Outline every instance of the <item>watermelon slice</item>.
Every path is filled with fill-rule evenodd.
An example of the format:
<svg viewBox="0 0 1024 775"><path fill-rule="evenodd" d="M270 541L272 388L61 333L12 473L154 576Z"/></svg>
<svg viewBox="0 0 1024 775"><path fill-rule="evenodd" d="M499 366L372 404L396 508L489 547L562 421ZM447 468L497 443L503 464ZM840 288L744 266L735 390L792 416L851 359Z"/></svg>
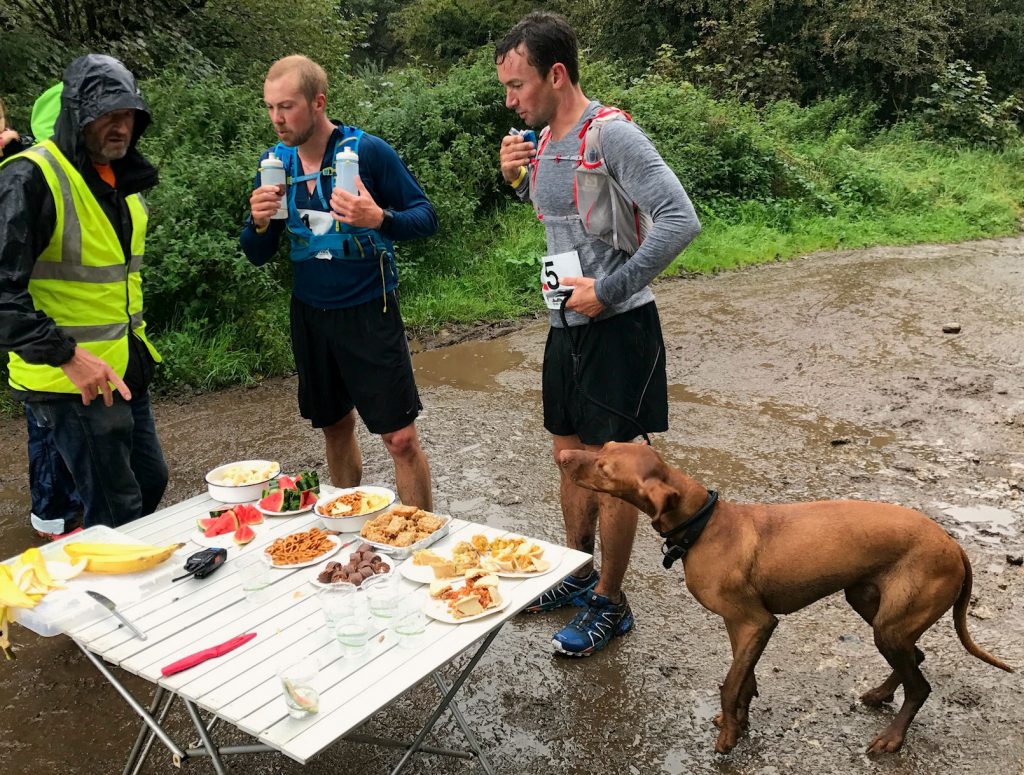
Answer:
<svg viewBox="0 0 1024 775"><path fill-rule="evenodd" d="M302 491L300 508L307 508L313 506L317 500L317 494L311 490Z"/></svg>
<svg viewBox="0 0 1024 775"><path fill-rule="evenodd" d="M281 490L289 489L293 490L297 489L296 482L290 477L285 475L281 475L277 481L278 485Z"/></svg>
<svg viewBox="0 0 1024 775"><path fill-rule="evenodd" d="M244 545L253 540L255 536L255 532L251 526L243 524L234 531L233 539L236 544L240 545Z"/></svg>
<svg viewBox="0 0 1024 775"><path fill-rule="evenodd" d="M314 471L303 471L296 480L296 486L301 491L309 490L315 492L319 492L319 479L318 472Z"/></svg>
<svg viewBox="0 0 1024 775"><path fill-rule="evenodd" d="M240 525L250 525L261 524L263 521L263 515L253 506L249 504L242 504L234 508L235 513L239 520Z"/></svg>
<svg viewBox="0 0 1024 775"><path fill-rule="evenodd" d="M210 538L229 533L235 531L239 526L239 521L235 514L234 510L230 509L220 515L209 520L199 520L199 523L208 523L204 531L204 536Z"/></svg>
<svg viewBox="0 0 1024 775"><path fill-rule="evenodd" d="M260 507L266 511L273 512L281 512L283 503L284 493L282 490L276 490L262 499L259 503Z"/></svg>

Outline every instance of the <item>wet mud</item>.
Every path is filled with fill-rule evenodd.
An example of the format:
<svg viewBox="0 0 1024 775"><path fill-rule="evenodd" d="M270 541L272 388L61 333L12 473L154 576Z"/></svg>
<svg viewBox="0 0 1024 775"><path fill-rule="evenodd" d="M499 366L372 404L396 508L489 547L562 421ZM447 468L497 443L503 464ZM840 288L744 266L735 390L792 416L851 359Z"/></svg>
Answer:
<svg viewBox="0 0 1024 775"><path fill-rule="evenodd" d="M1024 238L826 254L724 275L664 282L656 288L668 352L671 430L654 440L665 458L733 501L766 502L854 497L900 503L926 512L959 540L974 563L974 595L968 625L977 643L1017 668L1024 668L1024 573L1017 561L1024 546ZM759 665L749 733L728 757L713 754L717 689L730 661L728 640L720 620L697 604L684 588L680 569L664 572L656 534L642 522L625 587L636 615L636 629L588 660L554 658L548 640L573 612L518 617L508 624L464 688L463 705L498 772L767 775L839 773L1019 775L1024 772L1024 702L1020 675L1007 675L971 657L959 646L948 614L920 639L932 692L900 753L870 760L862 751L899 707L865 708L856 697L889 673L865 625L838 595L783 618ZM507 335L418 352L414 356L426 411L417 425L434 471L436 510L550 539L561 538L556 475L540 416L539 372L546 329L542 320L512 327ZM43 639L16 627L19 661L0 666L0 758L7 773L119 773L136 731L135 717L66 638ZM278 458L286 470L324 466L322 440L297 415L294 378L156 406L157 421L172 473L166 504L201 492L204 471L223 461L251 457ZM0 422L0 557L36 542L27 525L28 500L23 421ZM305 767L268 755L235 758L232 767L255 773L384 773L399 760L397 752L344 743ZM432 686L422 685L368 724L367 733L410 738L436 697ZM394 474L380 441L361 431L366 482L391 482ZM473 764L420 755L409 773L473 773ZM441 744L463 744L457 727L445 716L431 738ZM144 772L173 772L167 752L155 750ZM176 710L169 725L181 736L190 728L183 710ZM249 742L242 734L219 728L218 739ZM211 771L208 761L187 763L193 772ZM146 688L128 675L126 683L138 692Z"/></svg>

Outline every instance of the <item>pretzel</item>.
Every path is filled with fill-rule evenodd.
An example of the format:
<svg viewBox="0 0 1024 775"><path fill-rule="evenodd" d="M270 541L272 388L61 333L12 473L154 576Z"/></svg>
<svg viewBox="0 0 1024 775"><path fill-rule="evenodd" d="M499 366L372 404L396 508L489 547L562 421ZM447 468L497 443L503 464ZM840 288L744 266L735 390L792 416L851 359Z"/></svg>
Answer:
<svg viewBox="0 0 1024 775"><path fill-rule="evenodd" d="M277 539L265 550L275 566L290 565L310 561L332 549L336 545L330 539L327 532L315 527L307 531L293 534Z"/></svg>

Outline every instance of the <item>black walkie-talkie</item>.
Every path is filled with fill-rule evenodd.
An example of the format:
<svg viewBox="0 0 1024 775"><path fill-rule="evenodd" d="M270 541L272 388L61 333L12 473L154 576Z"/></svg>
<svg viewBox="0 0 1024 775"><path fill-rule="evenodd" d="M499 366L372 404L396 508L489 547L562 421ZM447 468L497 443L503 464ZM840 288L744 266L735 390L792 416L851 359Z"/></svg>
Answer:
<svg viewBox="0 0 1024 775"><path fill-rule="evenodd" d="M174 582L192 576L198 579L204 578L210 575L225 562L227 555L227 550L223 548L211 548L194 553L187 558L184 568L188 572L171 580Z"/></svg>

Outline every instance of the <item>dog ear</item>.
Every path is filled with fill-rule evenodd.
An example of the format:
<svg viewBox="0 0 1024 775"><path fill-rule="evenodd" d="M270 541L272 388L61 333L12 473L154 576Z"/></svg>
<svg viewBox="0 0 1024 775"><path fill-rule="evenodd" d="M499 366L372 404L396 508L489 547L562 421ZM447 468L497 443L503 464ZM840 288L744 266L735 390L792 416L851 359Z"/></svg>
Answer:
<svg viewBox="0 0 1024 775"><path fill-rule="evenodd" d="M681 499L681 495L677 489L660 479L654 479L645 483L643 490L644 497L651 503L652 510L648 513L655 521L663 514L677 508Z"/></svg>

